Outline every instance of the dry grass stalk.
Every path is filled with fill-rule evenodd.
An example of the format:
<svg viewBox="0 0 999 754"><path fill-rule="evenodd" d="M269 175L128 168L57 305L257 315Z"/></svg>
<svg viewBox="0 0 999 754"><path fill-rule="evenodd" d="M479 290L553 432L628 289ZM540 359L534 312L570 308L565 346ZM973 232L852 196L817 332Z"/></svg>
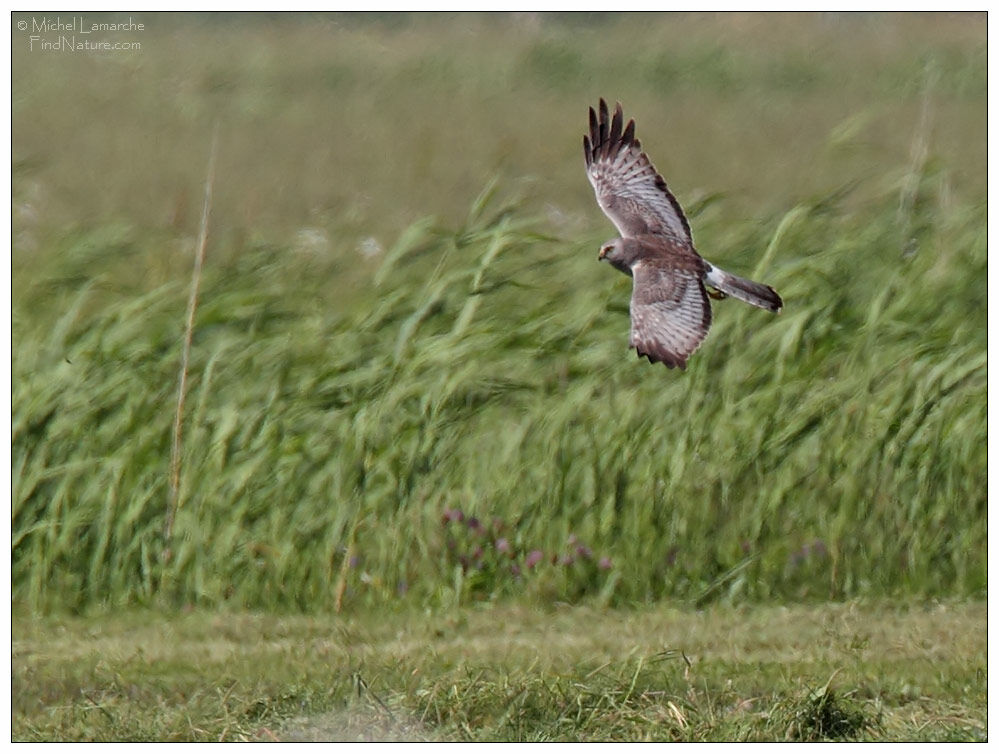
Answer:
<svg viewBox="0 0 999 754"><path fill-rule="evenodd" d="M170 496L165 529L165 537L168 542L172 536L175 515L180 503L180 477L181 471L183 411L186 394L190 352L201 276L207 239L208 220L210 212L214 179L218 138L218 123L213 132L205 183L204 198L199 237L197 242L189 296L181 362L171 456L169 488Z"/></svg>

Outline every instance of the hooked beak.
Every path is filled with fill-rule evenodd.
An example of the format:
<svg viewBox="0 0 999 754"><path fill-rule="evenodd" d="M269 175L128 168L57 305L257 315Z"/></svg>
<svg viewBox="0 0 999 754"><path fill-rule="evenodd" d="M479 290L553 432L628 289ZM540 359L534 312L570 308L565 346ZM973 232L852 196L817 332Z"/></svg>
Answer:
<svg viewBox="0 0 999 754"><path fill-rule="evenodd" d="M604 260L606 253L606 249L602 247L598 255L598 261L600 261Z"/></svg>

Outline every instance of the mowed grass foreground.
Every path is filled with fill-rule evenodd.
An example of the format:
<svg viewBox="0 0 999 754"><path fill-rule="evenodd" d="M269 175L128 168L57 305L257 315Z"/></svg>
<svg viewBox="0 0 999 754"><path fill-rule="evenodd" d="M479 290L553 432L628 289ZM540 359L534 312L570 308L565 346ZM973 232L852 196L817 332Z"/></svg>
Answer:
<svg viewBox="0 0 999 754"><path fill-rule="evenodd" d="M15 621L12 698L14 740L259 740L660 741L985 740L985 606L942 604L901 609L885 605L843 604L806 607L713 608L700 612L658 608L619 612L566 607L542 613L510 605L431 614L388 611L343 617L277 617L252 614L120 614L113 616Z"/></svg>

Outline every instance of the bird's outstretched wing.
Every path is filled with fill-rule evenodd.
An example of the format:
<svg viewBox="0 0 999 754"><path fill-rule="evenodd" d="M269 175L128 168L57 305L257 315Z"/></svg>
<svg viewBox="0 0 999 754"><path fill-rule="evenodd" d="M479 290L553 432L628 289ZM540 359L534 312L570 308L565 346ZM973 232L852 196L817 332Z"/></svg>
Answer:
<svg viewBox="0 0 999 754"><path fill-rule="evenodd" d="M624 127L622 108L618 102L611 120L606 102L601 98L599 105L599 115L590 107L589 112L589 135L584 135L583 141L587 175L595 190L597 200L604 213L609 217L624 238L648 234L667 236L677 242L693 245L689 225L678 202L641 148L641 143L634 137L635 125L632 119Z"/></svg>
<svg viewBox="0 0 999 754"><path fill-rule="evenodd" d="M629 344L637 350L639 357L645 356L652 362L663 362L668 368L678 367L685 369L687 360L705 338L711 325L711 308L699 272L693 265L682 263L678 265L663 259L646 259L633 266L633 290L630 309L631 327Z"/></svg>

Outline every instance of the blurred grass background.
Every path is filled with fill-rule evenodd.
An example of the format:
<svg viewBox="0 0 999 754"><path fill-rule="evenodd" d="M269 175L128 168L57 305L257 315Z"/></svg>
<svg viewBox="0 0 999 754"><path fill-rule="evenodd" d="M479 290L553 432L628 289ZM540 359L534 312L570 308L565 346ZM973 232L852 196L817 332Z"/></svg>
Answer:
<svg viewBox="0 0 999 754"><path fill-rule="evenodd" d="M606 602L984 597L986 482L986 31L984 14L428 14L238 15L140 14L147 29L119 36L142 43L139 52L88 55L31 52L17 31L13 50L13 595L16 606L83 610L137 603L305 610L413 599L439 605L488 598ZM626 347L629 280L596 263L597 244L615 233L595 205L579 154L587 109L600 96L622 101L650 155L691 217L698 249L729 270L774 284L787 304L779 318L720 302L711 335L683 374L637 362ZM193 346L180 507L172 540L163 541L170 443L186 299L211 132L218 121L220 139L208 252Z"/></svg>

